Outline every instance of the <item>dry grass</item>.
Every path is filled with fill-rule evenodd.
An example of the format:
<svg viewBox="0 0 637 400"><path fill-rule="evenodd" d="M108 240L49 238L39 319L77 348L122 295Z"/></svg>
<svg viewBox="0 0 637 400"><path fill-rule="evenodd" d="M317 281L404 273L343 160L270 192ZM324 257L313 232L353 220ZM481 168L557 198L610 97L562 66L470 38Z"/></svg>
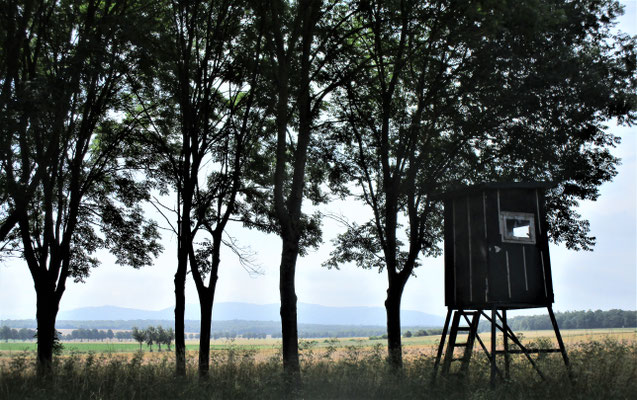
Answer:
<svg viewBox="0 0 637 400"><path fill-rule="evenodd" d="M243 348L237 345L213 352L209 379L199 380L196 370L196 352L188 352L187 374L184 378L173 375L174 357L172 353L98 354L72 354L57 358L53 374L46 379L39 379L34 372L32 353L16 354L0 368L0 398L5 399L294 399L558 399L630 399L637 390L637 343L606 338L601 341L582 342L568 346L574 380L569 384L567 372L559 356L549 355L536 360L548 379L542 381L526 361L518 356L511 360L511 381L499 381L495 389L489 388L488 361L480 352L472 360L468 378L463 380L439 378L435 386L430 386L433 358L431 347L415 347L406 350L405 365L401 371L392 370L385 361L385 348L381 345L363 346L361 341L345 347L335 347L339 343L309 342L303 343L301 384L291 384L282 371L280 354L276 351L263 351Z"/></svg>
<svg viewBox="0 0 637 400"><path fill-rule="evenodd" d="M366 338L333 338L331 339L312 339L300 341L301 357L318 360L328 358L339 361L353 352L374 349L386 352L386 340L370 340ZM211 353L214 360L215 354L224 354L230 349L237 351L248 351L253 353L254 362L263 363L280 354L281 339L245 339L240 338L231 340L223 339L211 340ZM612 329L564 330L560 331L567 347L593 341L602 341L608 338L633 344L637 341L637 330L633 328ZM403 352L405 360L412 360L425 356L435 356L440 336L432 336L403 338ZM90 353L114 353L130 359L136 355L137 351L126 350L106 351L101 350L107 345L116 348L124 343L115 341L109 342L96 341L81 343L87 347L85 351L72 351L78 342L67 343L67 349L61 357L63 359L72 355L81 358ZM532 346L539 341L544 346L558 347L553 330L532 331L516 332L523 344ZM6 350L7 344L0 343L0 365L7 364L15 354L23 354L25 347L30 352L35 352L35 343L16 343L13 350ZM145 364L172 355L164 348L162 352L154 351L150 353L144 344L141 359ZM189 349L197 349L198 340L189 340L185 342ZM490 343L490 333L479 334L485 344ZM197 359L198 350L188 350L189 357ZM476 342L475 352L481 351ZM460 335L457 341L463 341L464 337ZM498 335L500 342L501 347L501 335ZM126 347L131 348L131 342Z"/></svg>

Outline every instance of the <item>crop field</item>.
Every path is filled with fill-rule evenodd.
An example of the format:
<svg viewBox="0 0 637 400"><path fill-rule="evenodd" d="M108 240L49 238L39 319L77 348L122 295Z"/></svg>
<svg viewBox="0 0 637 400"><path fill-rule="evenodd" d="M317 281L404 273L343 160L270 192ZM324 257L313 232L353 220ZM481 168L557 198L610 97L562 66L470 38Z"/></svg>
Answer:
<svg viewBox="0 0 637 400"><path fill-rule="evenodd" d="M197 376L197 341L188 341L187 376L178 378L174 374L174 352L165 350L150 352L145 344L139 352L139 344L132 342L66 342L62 354L55 357L53 374L45 380L35 374L35 345L31 343L0 343L0 399L179 399L477 399L632 399L637 390L637 331L633 329L600 330L562 330L571 364L571 380L559 354L543 355L535 361L546 377L543 381L523 356L511 356L510 380L499 379L495 388L489 386L489 361L481 351L475 351L466 378L438 377L435 385L430 384L438 336L404 338L404 367L399 371L390 368L386 361L386 341L363 338L320 339L300 341L301 380L291 385L282 369L279 339L244 339L212 341L210 374L206 380ZM553 333L549 330L516 333L531 347L551 346ZM481 334L482 340L489 340L489 334Z"/></svg>
<svg viewBox="0 0 637 400"><path fill-rule="evenodd" d="M324 339L301 339L300 344L301 350L317 352L328 351L339 353L343 350L353 347L362 348L371 348L386 345L386 340L382 339L354 338L334 338ZM131 341L71 341L63 343L63 355L89 353L134 353L140 350L139 343ZM616 328L612 329L594 329L560 330L566 345L609 338L631 342L637 341L637 330L633 328ZM271 356L280 346L280 339L224 339L211 340L211 351L225 351L229 349L263 352ZM435 351L440 339L439 335L403 338L403 348L408 355L412 353L430 353ZM18 353L34 353L36 349L36 342L9 341L0 343L0 360ZM525 344L541 338L548 340L557 345L553 330L539 330L535 331L515 332ZM185 345L188 352L196 352L200 346L198 340L188 340ZM152 348L154 353L164 353L169 351L164 345L160 352L154 344ZM490 337L489 333L483 333L479 336L487 342ZM140 349L144 352L150 352L148 347L145 343Z"/></svg>

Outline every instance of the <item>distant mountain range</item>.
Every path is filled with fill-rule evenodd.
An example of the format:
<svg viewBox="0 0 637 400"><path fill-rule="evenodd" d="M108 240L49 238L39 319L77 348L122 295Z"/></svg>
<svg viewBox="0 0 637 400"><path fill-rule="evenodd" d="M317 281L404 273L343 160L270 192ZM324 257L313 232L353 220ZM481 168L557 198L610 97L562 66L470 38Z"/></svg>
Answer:
<svg viewBox="0 0 637 400"><path fill-rule="evenodd" d="M381 307L334 307L302 303L298 303L298 318L300 324L343 325L371 325L382 326L386 325L386 318L385 309ZM173 307L155 311L111 306L101 306L99 307L86 307L65 311L60 311L57 317L58 320L88 321L95 320L174 320L174 314ZM234 302L216 303L213 310L213 321L244 320L249 321L279 321L279 304L268 304L264 305ZM401 326L428 326L433 327L442 326L444 320L442 316L434 315L412 310L401 310ZM185 314L185 320L200 320L198 304L187 304Z"/></svg>

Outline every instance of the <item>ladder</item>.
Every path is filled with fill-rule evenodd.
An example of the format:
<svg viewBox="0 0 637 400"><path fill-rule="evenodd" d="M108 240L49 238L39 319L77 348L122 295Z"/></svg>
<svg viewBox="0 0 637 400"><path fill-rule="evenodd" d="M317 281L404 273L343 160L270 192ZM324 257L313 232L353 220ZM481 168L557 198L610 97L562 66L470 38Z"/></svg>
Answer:
<svg viewBox="0 0 637 400"><path fill-rule="evenodd" d="M455 310L449 308L445 321L431 378L431 384L434 385L447 337L448 342L442 366L441 375L447 376L451 375L466 376L474 345L476 339L487 356L491 365L491 388L495 387L496 374L503 379L509 379L509 354L523 354L528 360L541 378L546 378L530 355L544 353L561 353L565 365L571 382L573 380L568 359L552 308L548 306L548 311L555 333L560 348L554 349L538 349L526 348L507 324L506 309L501 309L501 315L496 308L491 308L491 317L482 309L469 311L461 309ZM491 326L491 350L487 349L477 332L480 316L485 317ZM496 344L496 333L498 329L503 335L504 350L498 350ZM504 375L496 365L496 358L499 354L504 356L504 362L505 369ZM458 342L458 332L467 332L467 342ZM459 361L460 365L455 373L451 373L451 366L454 361ZM454 357L456 348L465 348L461 357ZM520 349L509 349L508 344L509 339ZM460 327L461 318L469 325Z"/></svg>
<svg viewBox="0 0 637 400"><path fill-rule="evenodd" d="M449 340L442 365L441 374L445 376L454 375L464 376L466 374L473 351L475 340L477 336L478 325L481 315L480 311L468 311L460 309L461 310L454 310L449 335ZM458 342L458 333L467 333L467 339L463 342ZM451 367L453 362L460 362L457 372L451 373ZM435 369L440 359L444 342L442 342L439 349ZM455 356L455 349L464 349L460 357ZM466 322L468 326L459 326L462 321Z"/></svg>

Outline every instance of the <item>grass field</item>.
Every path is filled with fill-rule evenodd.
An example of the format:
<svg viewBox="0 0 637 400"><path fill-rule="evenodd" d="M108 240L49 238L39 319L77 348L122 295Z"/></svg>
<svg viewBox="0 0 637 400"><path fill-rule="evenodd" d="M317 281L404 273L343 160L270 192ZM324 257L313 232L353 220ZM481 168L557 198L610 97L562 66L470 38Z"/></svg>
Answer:
<svg viewBox="0 0 637 400"><path fill-rule="evenodd" d="M599 340L610 337L620 340L633 341L637 340L637 330L633 328L565 330L560 331L566 345L586 341ZM63 342L64 347L63 354L82 353L133 353L139 351L140 347L138 342L98 341L70 342ZM385 346L386 340L370 340L366 338L338 338L334 339L301 339L301 348L310 349L316 351L329 348L345 349L352 346L369 348L379 345ZM231 349L266 351L277 349L280 345L280 339L239 339L230 340L220 339L211 341L211 351ZM403 347L407 350L416 350L429 351L435 348L440 339L440 335L435 336L428 336L403 338ZM15 353L36 351L36 342L0 342L0 357L5 357ZM523 342L527 342L543 338L556 342L553 330L544 331L528 331L515 333L520 336ZM190 340L186 342L187 351L197 351L200 343L196 340ZM490 334L484 333L480 335L484 340L489 340ZM144 352L150 352L145 344L141 347ZM153 352L158 352L157 346L153 346ZM167 348L162 345L162 352L166 352Z"/></svg>
<svg viewBox="0 0 637 400"><path fill-rule="evenodd" d="M559 354L545 355L535 360L547 378L542 381L523 356L513 356L511 360L511 379L499 382L494 390L489 387L489 362L482 352L476 352L470 364L468 377L463 380L439 377L434 386L429 385L438 336L405 338L404 343L405 367L397 373L386 364L386 341L363 339L322 339L301 341L301 382L292 385L283 373L279 340L252 339L218 340L212 343L210 378L202 380L197 377L197 342L188 342L186 377L174 377L174 352L140 351L138 343L66 343L63 354L55 358L53 375L43 381L35 373L35 344L13 343L0 343L0 399L307 399L603 399L632 399L637 391L637 333L635 329L608 330L566 330L562 332L571 362L572 382ZM553 333L549 331L522 332L523 342L533 345L549 345ZM487 341L489 335L481 335Z"/></svg>

